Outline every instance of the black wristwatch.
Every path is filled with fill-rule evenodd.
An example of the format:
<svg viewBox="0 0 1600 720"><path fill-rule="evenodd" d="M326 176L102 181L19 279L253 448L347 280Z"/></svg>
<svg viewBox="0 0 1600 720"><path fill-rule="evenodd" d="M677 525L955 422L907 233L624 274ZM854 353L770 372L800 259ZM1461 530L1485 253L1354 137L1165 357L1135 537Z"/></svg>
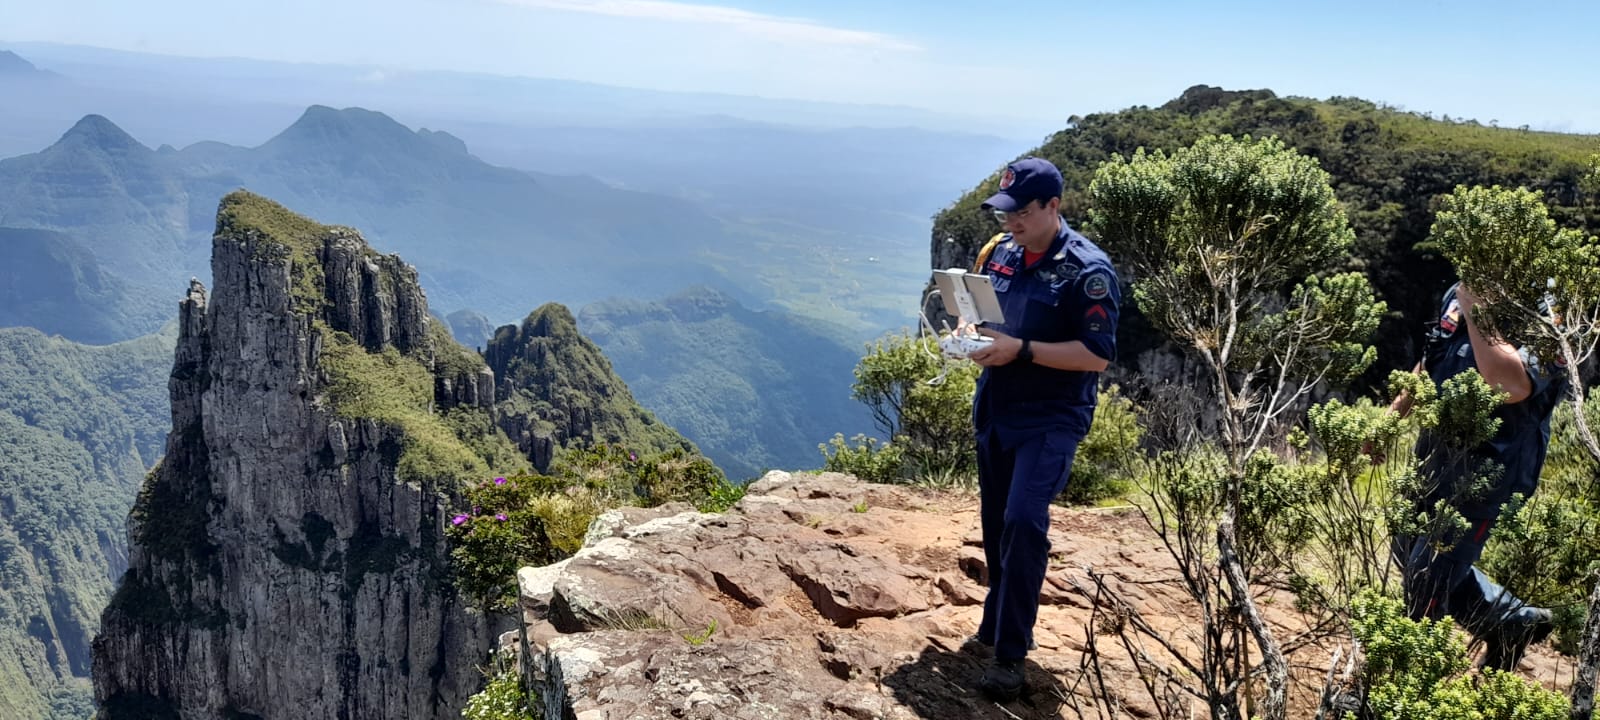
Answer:
<svg viewBox="0 0 1600 720"><path fill-rule="evenodd" d="M1022 344L1020 349L1017 354L1016 358L1016 362L1029 363L1033 362L1033 353L1030 346L1030 340L1024 338L1021 340Z"/></svg>

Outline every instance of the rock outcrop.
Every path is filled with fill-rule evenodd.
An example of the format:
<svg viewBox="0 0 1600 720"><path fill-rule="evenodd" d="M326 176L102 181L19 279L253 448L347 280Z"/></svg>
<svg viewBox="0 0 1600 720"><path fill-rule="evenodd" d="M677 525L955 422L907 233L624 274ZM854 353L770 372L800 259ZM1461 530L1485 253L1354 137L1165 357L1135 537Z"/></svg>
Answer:
<svg viewBox="0 0 1600 720"><path fill-rule="evenodd" d="M959 650L981 614L983 562L976 544L976 498L859 482L847 475L772 473L751 485L745 498L726 514L701 514L686 508L624 509L604 514L592 527L582 550L561 564L521 570L525 666L546 718L587 720L649 718L998 718L1006 716L970 691L982 670L981 659ZM1063 611L1079 600L1051 585L1038 643L1050 651L1072 642ZM1040 686L1062 687L1048 676L1058 661L1040 658L1030 671ZM1041 707L1060 701L1036 697Z"/></svg>
<svg viewBox="0 0 1600 720"><path fill-rule="evenodd" d="M1002 707L976 693L987 653L963 645L980 622L986 569L978 525L978 499L971 494L868 484L845 475L772 473L750 486L747 496L727 513L709 516L685 508L623 509L600 516L579 552L564 562L519 572L525 628L501 639L522 651L527 680L548 720L634 720L644 718L991 720L1099 717L1095 697L1104 694L1122 709L1117 717L1161 717L1143 682L1152 676L1132 662L1115 627L1127 617L1094 608L1092 570L1173 646L1195 654L1200 632L1194 605L1175 583L1179 570L1136 508L1052 509L1051 557L1027 668L1032 693ZM1335 640L1299 645L1291 656L1299 675L1291 694L1291 717L1312 717ZM1300 637L1310 629L1286 592L1263 589L1266 618L1283 637ZM1537 678L1557 677L1558 655L1537 646L1528 657ZM1162 658L1163 649L1147 641L1144 651ZM1088 661L1098 651L1102 673Z"/></svg>
<svg viewBox="0 0 1600 720"><path fill-rule="evenodd" d="M638 452L658 452L678 449L692 453L698 452L693 443L638 404L627 385L616 376L610 363L598 346L580 333L572 313L564 306L552 303L537 308L518 325L506 325L497 329L484 350L484 358L496 379L494 417L499 428L518 446L538 471L547 472L558 448L595 443L625 444Z"/></svg>
<svg viewBox="0 0 1600 720"><path fill-rule="evenodd" d="M435 404L486 406L493 386L476 355L437 345L416 273L396 257L375 254L353 230L315 225L260 197L238 192L223 200L213 247L213 292L194 282L181 306L181 326L170 383L172 426L164 459L146 481L130 519L130 563L94 643L93 675L102 718L230 718L332 720L454 718L483 680L478 670L496 630L448 587L444 532L458 467L430 466L420 460L443 454L423 446L414 424L429 422ZM382 370L381 378L360 376L368 366Z"/></svg>

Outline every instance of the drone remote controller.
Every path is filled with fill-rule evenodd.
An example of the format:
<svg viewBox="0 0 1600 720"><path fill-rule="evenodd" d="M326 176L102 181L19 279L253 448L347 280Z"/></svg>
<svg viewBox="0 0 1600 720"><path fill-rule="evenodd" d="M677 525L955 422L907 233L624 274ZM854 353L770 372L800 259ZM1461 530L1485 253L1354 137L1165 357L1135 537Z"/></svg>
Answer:
<svg viewBox="0 0 1600 720"><path fill-rule="evenodd" d="M972 352L989 347L992 343L992 338L975 334L960 334L953 333L939 337L938 344L941 351L946 357L954 359L967 359Z"/></svg>
<svg viewBox="0 0 1600 720"><path fill-rule="evenodd" d="M959 267L934 272L937 287L929 296L938 295L956 310L962 326L960 332L951 331L948 324L944 325L944 335L935 331L924 310L923 323L929 332L938 338L937 343L943 356L952 359L969 359L971 353L991 346L993 339L978 334L974 328L981 322L1004 323L1004 316L989 277L979 274L966 272Z"/></svg>

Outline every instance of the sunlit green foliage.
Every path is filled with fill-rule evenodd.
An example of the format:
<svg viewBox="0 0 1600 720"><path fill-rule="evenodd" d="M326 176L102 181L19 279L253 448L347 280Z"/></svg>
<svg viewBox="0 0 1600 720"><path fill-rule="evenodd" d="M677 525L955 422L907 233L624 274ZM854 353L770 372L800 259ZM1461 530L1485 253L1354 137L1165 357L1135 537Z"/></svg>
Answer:
<svg viewBox="0 0 1600 720"><path fill-rule="evenodd" d="M1317 160L1348 216L1355 242L1338 269L1363 272L1390 309L1375 340L1379 359L1357 384L1371 391L1381 391L1388 371L1413 365L1414 340L1437 312L1438 297L1453 278L1453 270L1427 240L1434 199L1460 185L1528 186L1546 201L1557 224L1600 233L1600 191L1600 179L1586 181L1600 140L1590 136L1489 127L1476 121L1408 112L1354 98L1313 99L1277 96L1269 90L1231 91L1197 85L1167 104L1075 117L1033 152L1060 166L1065 178L1064 214L1078 228L1086 225L1092 204L1088 190L1097 167L1116 156L1131 157L1137 150L1173 152L1211 134L1275 136L1287 146ZM996 176L985 179L936 217L933 237L950 238L963 249L956 262L969 261L996 227L978 206L993 191ZM1163 341L1137 310L1124 314L1121 355L1131 359Z"/></svg>
<svg viewBox="0 0 1600 720"><path fill-rule="evenodd" d="M1467 673L1468 662L1465 645L1450 620L1416 622L1407 618L1400 601L1369 593L1355 599L1352 619L1356 639L1361 642L1365 657L1366 706L1374 720L1566 720L1569 706L1564 697L1518 675L1489 670L1477 679Z"/></svg>
<svg viewBox="0 0 1600 720"><path fill-rule="evenodd" d="M516 573L519 567L548 564L579 551L592 520L605 511L624 506L652 507L672 502L685 502L704 512L723 512L743 495L743 486L732 486L708 459L677 449L642 456L619 446L609 444L567 451L549 474L522 474L484 478L467 486L464 506L452 516L447 533L451 543L457 582L479 605L502 610L511 608L516 598Z"/></svg>

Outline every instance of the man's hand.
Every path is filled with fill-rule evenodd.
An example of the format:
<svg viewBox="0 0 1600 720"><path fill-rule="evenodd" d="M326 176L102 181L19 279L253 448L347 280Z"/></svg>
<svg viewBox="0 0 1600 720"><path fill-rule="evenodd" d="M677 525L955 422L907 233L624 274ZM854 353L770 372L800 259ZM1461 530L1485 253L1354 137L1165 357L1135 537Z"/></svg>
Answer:
<svg viewBox="0 0 1600 720"><path fill-rule="evenodd" d="M991 367L1005 365L1015 360L1017 355L1020 351L1022 343L1019 339L989 328L980 327L976 329L979 335L991 338L992 342L989 347L971 353L968 357L982 366Z"/></svg>
<svg viewBox="0 0 1600 720"><path fill-rule="evenodd" d="M1384 412L1384 421L1394 416L1403 419L1410 416L1414 403L1412 396L1407 391L1401 391ZM1361 451L1363 455L1370 457L1374 466L1387 462L1387 456L1385 448L1375 446L1371 439L1363 442ZM1422 374L1426 372L1424 362L1419 361L1410 372L1417 374Z"/></svg>

